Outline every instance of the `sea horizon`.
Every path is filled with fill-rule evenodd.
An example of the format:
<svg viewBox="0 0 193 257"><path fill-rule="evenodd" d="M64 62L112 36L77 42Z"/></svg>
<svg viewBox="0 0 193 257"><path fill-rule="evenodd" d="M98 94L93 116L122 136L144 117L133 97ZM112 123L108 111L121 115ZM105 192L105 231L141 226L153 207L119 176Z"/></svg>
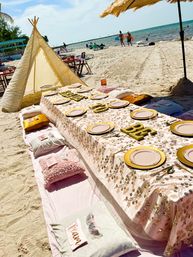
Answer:
<svg viewBox="0 0 193 257"><path fill-rule="evenodd" d="M154 42L172 40L176 40L180 39L179 36L179 30L180 30L178 21L177 23L172 23L153 27L132 31L130 31L133 36L135 40L135 42L140 41L144 41L148 38L149 40ZM67 44L67 46L72 48L74 49L83 48L89 43L94 41L98 44L102 43L107 45L108 46L115 45L113 46L119 45L119 41L115 39L117 37L118 33L101 37L93 38L76 42ZM186 20L188 21L183 21L183 26L185 33L185 39L193 37L193 20ZM53 48L61 47L63 45L58 45L60 46L54 46ZM123 32L123 34L127 33L127 31Z"/></svg>

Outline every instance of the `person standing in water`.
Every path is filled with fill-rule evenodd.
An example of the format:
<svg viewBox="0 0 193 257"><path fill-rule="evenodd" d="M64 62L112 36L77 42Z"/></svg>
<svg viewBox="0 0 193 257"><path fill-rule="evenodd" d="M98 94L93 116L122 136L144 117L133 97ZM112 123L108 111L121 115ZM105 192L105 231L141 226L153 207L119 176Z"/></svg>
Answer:
<svg viewBox="0 0 193 257"><path fill-rule="evenodd" d="M132 36L130 32L127 32L127 42L128 46L131 45L132 47Z"/></svg>
<svg viewBox="0 0 193 257"><path fill-rule="evenodd" d="M119 33L119 37L121 45L121 46L125 46L124 41L124 37L121 31Z"/></svg>

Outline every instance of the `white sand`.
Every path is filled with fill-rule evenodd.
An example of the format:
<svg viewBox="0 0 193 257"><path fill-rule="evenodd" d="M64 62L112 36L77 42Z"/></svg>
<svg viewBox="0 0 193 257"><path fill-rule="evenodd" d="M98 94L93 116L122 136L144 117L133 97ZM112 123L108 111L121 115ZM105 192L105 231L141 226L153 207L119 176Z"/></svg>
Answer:
<svg viewBox="0 0 193 257"><path fill-rule="evenodd" d="M17 113L13 114L9 114L0 112L0 145L1 149L0 162L0 229L0 257L21 257L25 256L42 257L47 257L51 256L49 249L47 234L42 211L41 201L33 172L32 164L22 137L22 132ZM93 73L93 75L83 77L87 84L95 87L99 85L100 79L106 78L109 85L123 85L135 92L148 93L154 96L162 97L168 94L171 88L175 86L183 75L181 48L181 42L164 42L151 47L111 47L107 49L98 51L86 50L87 53L94 55L94 58L88 61ZM193 41L185 41L186 48L187 68L188 78L193 82ZM193 108L192 96L174 97L187 109Z"/></svg>
<svg viewBox="0 0 193 257"><path fill-rule="evenodd" d="M21 128L17 114L9 114L0 112L0 133L1 137L0 142L1 153L0 158L0 233L0 257L18 257L29 256L37 257L50 256L49 248L45 225L42 212L41 201L36 183L34 178L34 174L30 158L27 151L27 147L23 141Z"/></svg>
<svg viewBox="0 0 193 257"><path fill-rule="evenodd" d="M103 50L95 51L89 50L89 53L94 54L94 58L88 61L94 74L89 77L85 77L86 82L94 86L103 78L107 79L109 85L122 85L126 86L135 92L149 93L155 96L161 96L168 94L170 88L176 85L178 81L183 75L183 68L181 48L181 42L177 41L173 42L161 42L156 44L156 46L140 47L113 47ZM193 61L192 57L193 47L193 41L185 41L186 51L186 58L188 78L193 81Z"/></svg>

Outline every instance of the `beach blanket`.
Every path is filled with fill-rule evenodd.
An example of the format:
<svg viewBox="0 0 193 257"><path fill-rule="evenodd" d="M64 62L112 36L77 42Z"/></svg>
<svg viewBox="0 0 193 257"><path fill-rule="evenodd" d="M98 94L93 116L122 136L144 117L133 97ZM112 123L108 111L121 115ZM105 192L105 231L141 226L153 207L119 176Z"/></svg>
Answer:
<svg viewBox="0 0 193 257"><path fill-rule="evenodd" d="M73 215L67 217L59 224L52 224L53 232L55 235L59 244L59 249L63 257L73 256L74 257L85 257L85 252L87 257L116 257L129 252L136 250L136 248L127 235L116 223L114 219L102 201L100 201L88 209L84 209L78 212Z"/></svg>
<svg viewBox="0 0 193 257"><path fill-rule="evenodd" d="M190 111L187 111L178 116L179 119L186 120L193 120L193 110L188 110Z"/></svg>
<svg viewBox="0 0 193 257"><path fill-rule="evenodd" d="M164 100L166 99L162 100L152 103L145 105L146 108L157 110L159 112L163 113L167 115L173 116L177 116L181 114L183 110L183 107L180 105L170 100Z"/></svg>
<svg viewBox="0 0 193 257"><path fill-rule="evenodd" d="M67 180L63 180L55 183L51 186L50 191L47 191L44 187L44 180L39 162L40 157L35 159L32 153L30 153L34 169L35 175L42 201L43 210L47 228L49 240L52 252L53 257L57 257L61 256L58 250L58 244L52 231L50 224L57 223L61 220L70 215L84 208L88 208L99 201L99 197L97 195L95 191L91 186L88 180L88 176L85 174L81 176L76 176L72 177ZM65 155L69 151L69 147L65 147L56 152L60 155ZM33 135L27 135L26 140L28 143L28 139ZM41 132L39 131L35 133L38 135ZM46 155L49 156L50 154Z"/></svg>
<svg viewBox="0 0 193 257"><path fill-rule="evenodd" d="M100 194L95 184L91 185L91 181L89 181L89 173L87 168L85 174L77 175L62 181L54 183L50 188L49 191L45 189L44 184L44 180L39 161L42 157L36 158L34 157L33 152L29 151L32 161L34 169L36 179L41 197L42 199L42 203L49 239L53 257L57 257L62 256L60 253L58 244L52 231L51 224L55 224L74 214L81 210L90 208L94 205L101 202L100 198ZM27 134L23 134L25 143L26 142L27 146L31 140L39 136L43 133L45 134L51 131L51 130L59 132L52 124L47 128L35 131ZM59 156L67 156L72 149L68 146L60 147L60 148L45 155L47 157L52 156L53 152ZM23 127L23 121L20 115L21 120L21 124ZM83 159L79 161L84 165ZM135 240L132 241L135 242Z"/></svg>

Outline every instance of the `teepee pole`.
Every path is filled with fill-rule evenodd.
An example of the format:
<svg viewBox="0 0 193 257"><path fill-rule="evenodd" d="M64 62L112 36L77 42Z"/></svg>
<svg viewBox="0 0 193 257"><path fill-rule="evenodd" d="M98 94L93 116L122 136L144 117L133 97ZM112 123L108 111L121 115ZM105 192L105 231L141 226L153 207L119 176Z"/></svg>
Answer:
<svg viewBox="0 0 193 257"><path fill-rule="evenodd" d="M36 73L36 57L35 55L34 64L34 71L33 84L33 93L35 93L36 83L35 85Z"/></svg>
<svg viewBox="0 0 193 257"><path fill-rule="evenodd" d="M185 53L184 40L184 32L182 22L181 8L180 4L180 0L177 1L178 7L179 20L180 28L180 32L179 32L181 40L182 50L183 61L184 73L184 78L187 78L186 65Z"/></svg>

